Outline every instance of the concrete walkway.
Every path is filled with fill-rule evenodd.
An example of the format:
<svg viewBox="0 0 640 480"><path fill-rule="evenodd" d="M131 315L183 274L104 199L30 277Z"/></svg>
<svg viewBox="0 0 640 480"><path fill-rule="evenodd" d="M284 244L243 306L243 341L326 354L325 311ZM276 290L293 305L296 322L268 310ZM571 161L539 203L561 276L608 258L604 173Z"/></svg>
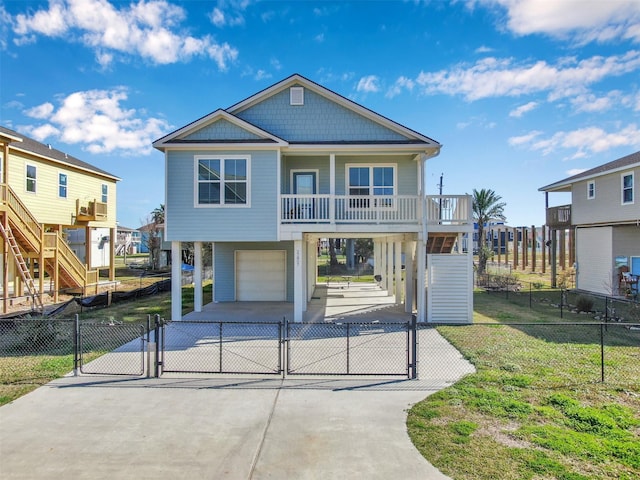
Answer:
<svg viewBox="0 0 640 480"><path fill-rule="evenodd" d="M443 479L447 478L425 460L411 443L406 430L406 411L410 406L475 370L433 329L419 331L419 379L274 378L254 377L212 377L181 375L150 378L85 376L60 379L0 408L0 478L5 479L302 479Z"/></svg>

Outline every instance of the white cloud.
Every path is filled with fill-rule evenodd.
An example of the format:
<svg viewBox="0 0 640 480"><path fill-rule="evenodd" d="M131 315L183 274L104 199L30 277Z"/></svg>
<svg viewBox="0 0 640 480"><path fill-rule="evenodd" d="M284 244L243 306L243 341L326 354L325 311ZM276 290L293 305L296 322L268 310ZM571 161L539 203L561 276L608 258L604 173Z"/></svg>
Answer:
<svg viewBox="0 0 640 480"><path fill-rule="evenodd" d="M585 43L593 41L604 42L616 39L630 39L636 42L640 41L640 3L636 0L620 0L579 2L573 1L507 0L479 0L480 3L487 5L499 5L507 9L507 27L513 32L519 35L527 35L537 33L542 33L555 37L564 38L571 36L580 43Z"/></svg>
<svg viewBox="0 0 640 480"><path fill-rule="evenodd" d="M318 43L323 43L325 39L325 35L324 33L320 33L314 37L314 40Z"/></svg>
<svg viewBox="0 0 640 480"><path fill-rule="evenodd" d="M237 58L238 51L226 43L220 44L216 42L209 36L197 38L183 33L177 26L185 19L185 11L179 6L170 4L164 0L141 0L134 4L124 5L120 8L105 0L51 0L48 9L42 9L29 14L18 14L15 18L13 31L18 37L14 40L17 45L37 40L38 36L65 38L71 41L77 41L94 50L98 63L105 68L116 59L116 55L123 57L137 55L156 64L166 64L189 60L194 56L207 56L216 62L219 69L223 70Z"/></svg>
<svg viewBox="0 0 640 480"><path fill-rule="evenodd" d="M402 93L403 90L407 90L412 91L415 85L415 83L412 79L402 76L396 80L394 84L390 87L385 96L388 98L392 98Z"/></svg>
<svg viewBox="0 0 640 480"><path fill-rule="evenodd" d="M378 77L374 75L370 75L361 78L358 83L356 89L358 92L373 93L377 92L380 90Z"/></svg>
<svg viewBox="0 0 640 480"><path fill-rule="evenodd" d="M512 117L520 118L521 117L526 113L533 110L534 109L538 106L537 102L532 101L520 106L516 108L509 113L509 116Z"/></svg>
<svg viewBox="0 0 640 480"><path fill-rule="evenodd" d="M578 158L583 157L590 153L600 153L618 147L631 147L636 148L640 147L640 130L634 123L629 125L616 131L608 132L599 127L586 127L567 132L560 131L547 138L539 138L543 134L537 131L521 137L513 137L509 139L509 144L513 146L526 146L529 150L542 152L543 156L563 150L571 150L570 158Z"/></svg>
<svg viewBox="0 0 640 480"><path fill-rule="evenodd" d="M565 172L568 177L572 176L577 175L586 171L588 169L584 169L576 168L574 169L570 169Z"/></svg>
<svg viewBox="0 0 640 480"><path fill-rule="evenodd" d="M218 0L217 5L209 15L210 20L216 27L221 28L227 26L240 26L245 24L244 12L250 3L250 0Z"/></svg>
<svg viewBox="0 0 640 480"><path fill-rule="evenodd" d="M32 108L26 111L25 114L33 118L40 119L44 119L48 118L51 114L53 112L54 108L53 104L48 102Z"/></svg>
<svg viewBox="0 0 640 480"><path fill-rule="evenodd" d="M524 135L520 136L510 137L508 140L508 144L512 146L517 146L527 144L529 143L543 133L543 132L535 130L537 131L532 131Z"/></svg>
<svg viewBox="0 0 640 480"><path fill-rule="evenodd" d="M122 104L128 100L127 90L123 88L108 90L92 90L76 92L60 99L58 108L48 102L25 111L25 115L47 122L37 126L26 127L25 130L40 141L53 137L67 144L82 144L84 149L92 153L107 153L118 151L140 154L149 154L151 150L151 142L169 130L171 126L164 120L159 118L145 117L141 111L123 108Z"/></svg>
<svg viewBox="0 0 640 480"><path fill-rule="evenodd" d="M612 109L616 103L624 101L623 100L622 92L616 90L608 93L604 96L598 97L591 93L589 94L579 95L572 99L571 102L577 112L601 112Z"/></svg>
<svg viewBox="0 0 640 480"><path fill-rule="evenodd" d="M491 48L483 45L477 48L476 47L475 53L489 53L493 51L494 49Z"/></svg>
<svg viewBox="0 0 640 480"><path fill-rule="evenodd" d="M421 86L425 94L463 95L469 101L485 98L505 96L516 96L541 92L548 92L550 101L584 92L587 87L608 77L619 76L640 69L640 51L631 50L622 55L614 55L609 57L595 56L582 60L571 57L562 58L555 65L542 61L523 63L516 63L514 59L501 59L490 57L477 61L474 65L459 64L450 70L442 70L435 72L421 72L415 82Z"/></svg>

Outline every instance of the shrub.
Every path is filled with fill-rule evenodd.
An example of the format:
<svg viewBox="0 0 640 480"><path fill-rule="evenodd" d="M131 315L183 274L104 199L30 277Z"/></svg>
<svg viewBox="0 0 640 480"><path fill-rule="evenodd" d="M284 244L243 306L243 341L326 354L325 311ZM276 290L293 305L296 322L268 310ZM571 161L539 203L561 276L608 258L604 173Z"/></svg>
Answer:
<svg viewBox="0 0 640 480"><path fill-rule="evenodd" d="M578 312L591 312L593 308L594 303L593 299L585 296L579 296L576 301L576 308Z"/></svg>

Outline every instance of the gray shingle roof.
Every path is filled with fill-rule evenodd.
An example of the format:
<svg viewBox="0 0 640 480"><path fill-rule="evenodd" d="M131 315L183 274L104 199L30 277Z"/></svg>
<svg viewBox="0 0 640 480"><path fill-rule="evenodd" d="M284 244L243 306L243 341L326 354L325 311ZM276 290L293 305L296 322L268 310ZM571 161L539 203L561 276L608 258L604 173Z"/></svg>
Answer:
<svg viewBox="0 0 640 480"><path fill-rule="evenodd" d="M539 188L539 191L552 191L557 190L562 187L568 186L580 180L601 175L613 171L625 168L636 164L640 164L640 151L628 155L613 161L597 166L593 168L567 178L553 183L543 187Z"/></svg>
<svg viewBox="0 0 640 480"><path fill-rule="evenodd" d="M112 174L70 155L28 137L5 127L0 126L0 135L7 134L11 136L20 138L23 142L14 142L10 144L10 148L27 152L50 159L56 162L79 168L102 176L109 177L115 180L120 180L120 178Z"/></svg>

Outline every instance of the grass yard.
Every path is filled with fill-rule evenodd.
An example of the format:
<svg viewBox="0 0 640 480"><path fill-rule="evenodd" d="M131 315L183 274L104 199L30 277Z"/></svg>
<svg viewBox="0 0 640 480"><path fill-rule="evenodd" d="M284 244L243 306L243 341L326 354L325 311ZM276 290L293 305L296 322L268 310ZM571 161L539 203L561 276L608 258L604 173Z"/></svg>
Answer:
<svg viewBox="0 0 640 480"><path fill-rule="evenodd" d="M514 304L500 296L477 292L475 296L475 322L495 322L495 326L439 327L439 331L477 367L477 373L466 377L456 384L425 399L410 410L407 422L410 437L425 458L446 474L457 480L478 479L563 479L567 480L604 479L630 480L640 478L640 331L617 328L608 333L606 352L606 373L614 381L599 383L599 343L588 327L552 326L545 325L499 326L498 322L559 322L557 315L546 314ZM581 321L576 314L564 322Z"/></svg>
<svg viewBox="0 0 640 480"><path fill-rule="evenodd" d="M59 326L55 336L56 342L42 342L32 337L32 329L28 335L25 331L24 348L19 351L4 348L3 342L0 342L0 405L6 404L55 379L63 376L72 371L74 366L73 345L69 338L71 327ZM99 308L83 312L80 316L81 321L109 322L113 319L130 323L145 323L148 315L159 315L164 318L169 317L171 308L170 293L163 293L135 300L116 303L108 308ZM194 286L184 286L183 291L183 312L193 311ZM84 355L87 361L99 356L102 352L91 352ZM212 284L210 282L204 286L204 296L211 295ZM34 345L47 343L47 349L34 350ZM12 332L13 336L24 334L19 332ZM4 331L1 335L8 335Z"/></svg>

